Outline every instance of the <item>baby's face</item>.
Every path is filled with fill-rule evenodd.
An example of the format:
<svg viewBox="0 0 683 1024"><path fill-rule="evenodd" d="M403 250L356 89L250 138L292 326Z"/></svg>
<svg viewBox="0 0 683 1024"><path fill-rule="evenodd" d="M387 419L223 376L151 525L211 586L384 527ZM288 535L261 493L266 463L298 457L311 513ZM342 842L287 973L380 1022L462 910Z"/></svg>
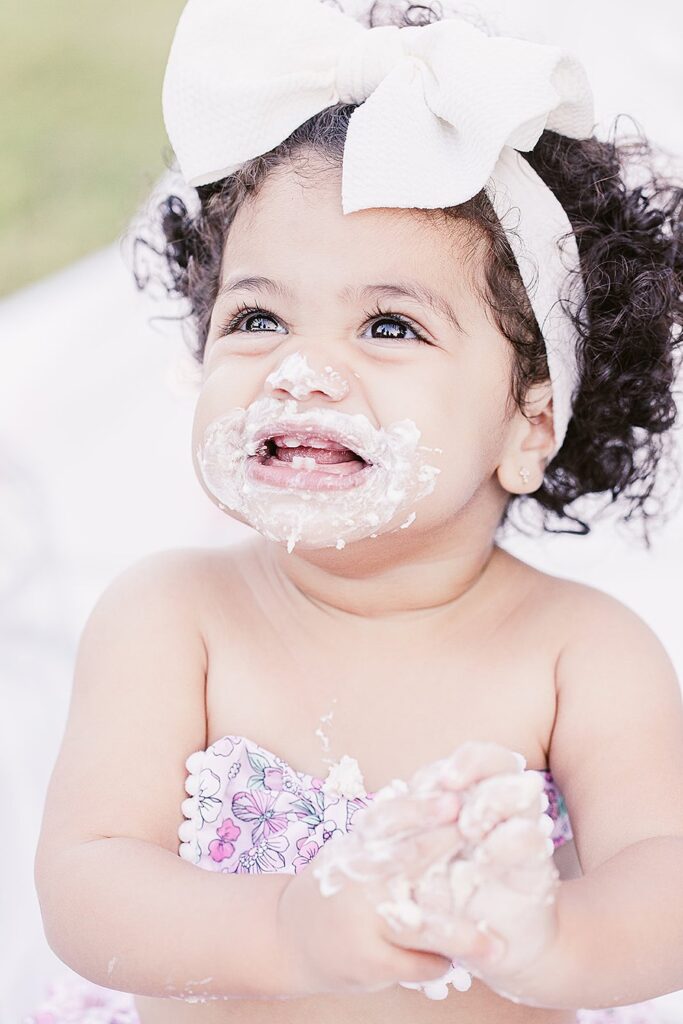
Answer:
<svg viewBox="0 0 683 1024"><path fill-rule="evenodd" d="M223 259L221 289L212 313L193 434L195 469L206 492L230 515L257 528L264 536L310 548L341 547L351 541L369 545L418 542L428 533L476 528L494 531L507 497L494 475L508 423L506 416L511 367L509 344L492 324L471 286L469 275L477 272L478 254L467 264L466 225L429 221L422 212L376 208L343 215L341 208L341 172L328 169L302 182L291 169L275 171L256 198L241 207L231 228ZM289 482L274 484L252 476L253 465L264 459L258 436L271 424L271 436L291 432L272 425L282 418L301 426L338 427L370 464L354 485L332 490L294 486L292 465L283 467ZM228 331L225 325L239 315L243 306L254 310ZM240 279L258 277L273 282L247 285L231 286ZM297 462L295 469L312 469L312 462Z"/></svg>

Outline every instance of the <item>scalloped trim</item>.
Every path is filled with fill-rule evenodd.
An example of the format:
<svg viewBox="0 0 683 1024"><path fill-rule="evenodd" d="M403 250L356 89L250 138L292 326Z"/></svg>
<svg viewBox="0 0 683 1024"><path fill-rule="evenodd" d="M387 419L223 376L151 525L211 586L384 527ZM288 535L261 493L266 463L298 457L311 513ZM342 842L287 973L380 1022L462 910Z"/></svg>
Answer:
<svg viewBox="0 0 683 1024"><path fill-rule="evenodd" d="M200 775L205 766L208 752L210 748L194 751L185 759L185 767L187 772L184 787L189 796L181 804L181 809L185 820L179 826L177 832L180 841L178 853L181 858L195 864L199 865L201 861L201 849L198 837L198 830L195 824L196 817L198 813L198 796Z"/></svg>

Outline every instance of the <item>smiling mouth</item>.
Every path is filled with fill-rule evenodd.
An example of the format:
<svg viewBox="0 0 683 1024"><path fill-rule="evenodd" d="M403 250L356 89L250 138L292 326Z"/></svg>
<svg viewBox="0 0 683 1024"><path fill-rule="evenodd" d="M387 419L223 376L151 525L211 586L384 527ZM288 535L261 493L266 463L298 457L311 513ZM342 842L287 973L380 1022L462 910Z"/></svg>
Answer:
<svg viewBox="0 0 683 1024"><path fill-rule="evenodd" d="M285 446L270 439L261 443L256 453L248 458L248 475L252 480L278 487L289 487L300 490L337 491L355 487L366 479L372 465L350 449L339 446L335 449L303 445Z"/></svg>
<svg viewBox="0 0 683 1024"><path fill-rule="evenodd" d="M325 447L301 444L285 444L271 437L262 442L256 453L256 457L262 465L286 466L290 468L314 472L331 473L337 475L350 475L371 464L354 451L335 442L335 447L329 446Z"/></svg>

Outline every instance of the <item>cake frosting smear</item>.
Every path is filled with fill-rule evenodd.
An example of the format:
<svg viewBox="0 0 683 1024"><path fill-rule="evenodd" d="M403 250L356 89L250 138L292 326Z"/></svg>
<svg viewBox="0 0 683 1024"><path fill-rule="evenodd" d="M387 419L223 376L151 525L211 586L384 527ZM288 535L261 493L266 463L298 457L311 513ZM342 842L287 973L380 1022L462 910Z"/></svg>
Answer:
<svg viewBox="0 0 683 1024"><path fill-rule="evenodd" d="M342 413L330 405L308 410L301 400L316 386L337 400L348 392L348 385L331 366L316 374L300 352L290 353L267 379L272 388L285 387L293 397L283 401L270 396L258 399L247 408L235 407L208 423L194 455L205 485L223 510L237 512L266 538L286 543L289 554L297 544L309 548L337 547L340 551L347 543L408 527L417 517L416 504L433 491L440 468L428 458L429 453L442 454L442 449L420 445L421 432L411 419L398 420L386 427L375 427L365 415Z"/></svg>

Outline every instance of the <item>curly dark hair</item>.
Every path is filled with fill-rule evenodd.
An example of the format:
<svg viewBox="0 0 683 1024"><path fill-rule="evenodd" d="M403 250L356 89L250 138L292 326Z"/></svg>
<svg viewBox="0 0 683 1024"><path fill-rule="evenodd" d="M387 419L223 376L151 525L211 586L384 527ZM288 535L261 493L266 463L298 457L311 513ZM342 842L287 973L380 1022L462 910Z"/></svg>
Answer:
<svg viewBox="0 0 683 1024"><path fill-rule="evenodd" d="M655 150L644 136L616 139L616 123L608 139L572 139L546 129L532 151L523 155L561 202L576 235L586 300L582 308L567 308L577 328L580 381L564 443L547 467L542 484L534 493L510 496L499 529L506 523L513 503L530 503L540 511L544 531L585 535L591 528L570 506L584 496L610 493L609 506L620 499L625 523L633 517L642 524L644 542L649 548L648 519L663 521L663 501L652 498L663 457L678 483L672 429L677 413L674 387L680 366L683 277L682 226L683 186L654 170ZM255 158L227 178L197 188L198 210L192 215L179 195L165 196L150 215L163 240L158 250L146 230L134 242L154 250L162 259L164 286L170 297L187 299L195 360L202 362L211 314L219 286L225 241L235 214L246 198L255 196L274 167L302 161L311 151L337 167L341 162L349 119L356 105L339 103L310 118L274 149ZM528 388L549 378L545 346L506 235L484 190L465 203L448 209L420 212L470 224L472 241L484 256L481 296L513 350L511 399L522 411ZM423 24L434 19L434 12L424 5L409 4L401 15L401 24ZM134 258L134 273L140 289L151 283ZM627 183L628 170L646 170L644 181ZM562 529L564 519L575 527Z"/></svg>

